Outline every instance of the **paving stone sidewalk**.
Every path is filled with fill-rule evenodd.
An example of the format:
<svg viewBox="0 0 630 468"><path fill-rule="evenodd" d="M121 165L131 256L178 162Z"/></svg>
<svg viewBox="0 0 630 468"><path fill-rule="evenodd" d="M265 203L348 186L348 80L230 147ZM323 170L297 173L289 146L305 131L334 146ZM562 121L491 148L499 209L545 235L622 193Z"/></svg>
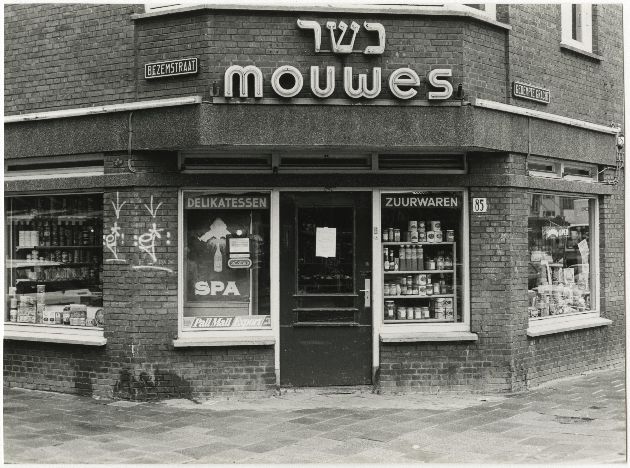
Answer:
<svg viewBox="0 0 630 468"><path fill-rule="evenodd" d="M623 463L626 459L625 379L623 369L595 372L556 382L521 394L505 395L439 394L374 395L368 390L320 389L283 392L280 396L259 398L254 400L210 400L199 403L183 400L141 403L97 400L91 398L9 388L4 389L4 463L171 463L483 463Z"/></svg>

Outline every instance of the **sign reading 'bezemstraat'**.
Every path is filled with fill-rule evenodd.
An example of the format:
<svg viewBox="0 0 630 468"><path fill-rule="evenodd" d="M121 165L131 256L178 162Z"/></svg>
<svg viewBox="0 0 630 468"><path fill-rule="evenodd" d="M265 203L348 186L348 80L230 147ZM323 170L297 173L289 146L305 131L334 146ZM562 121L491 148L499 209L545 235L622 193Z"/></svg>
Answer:
<svg viewBox="0 0 630 468"><path fill-rule="evenodd" d="M215 196L207 195L205 196L190 196L185 199L185 208L188 209L269 209L269 201L268 197L260 196Z"/></svg>
<svg viewBox="0 0 630 468"><path fill-rule="evenodd" d="M163 78L167 77L184 75L195 74L198 72L198 59L196 58L187 58L151 63L145 64L145 79Z"/></svg>

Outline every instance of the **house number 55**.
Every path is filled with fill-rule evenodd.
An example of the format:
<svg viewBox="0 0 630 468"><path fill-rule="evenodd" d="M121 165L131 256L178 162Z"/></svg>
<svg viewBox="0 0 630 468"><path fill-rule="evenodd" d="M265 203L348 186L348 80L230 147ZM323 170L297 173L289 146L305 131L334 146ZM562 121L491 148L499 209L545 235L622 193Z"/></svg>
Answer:
<svg viewBox="0 0 630 468"><path fill-rule="evenodd" d="M487 202L487 198L473 198L472 200L473 206L473 210L472 208L473 213L478 213L487 212L488 206Z"/></svg>

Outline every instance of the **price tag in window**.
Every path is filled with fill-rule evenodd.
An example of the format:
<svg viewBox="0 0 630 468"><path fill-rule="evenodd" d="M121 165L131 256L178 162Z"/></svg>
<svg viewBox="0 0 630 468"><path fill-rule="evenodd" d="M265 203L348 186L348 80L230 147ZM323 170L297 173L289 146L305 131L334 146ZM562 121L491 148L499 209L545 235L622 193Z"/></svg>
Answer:
<svg viewBox="0 0 630 468"><path fill-rule="evenodd" d="M487 198L473 198L472 201L472 209L473 213L483 213L487 212L488 207Z"/></svg>

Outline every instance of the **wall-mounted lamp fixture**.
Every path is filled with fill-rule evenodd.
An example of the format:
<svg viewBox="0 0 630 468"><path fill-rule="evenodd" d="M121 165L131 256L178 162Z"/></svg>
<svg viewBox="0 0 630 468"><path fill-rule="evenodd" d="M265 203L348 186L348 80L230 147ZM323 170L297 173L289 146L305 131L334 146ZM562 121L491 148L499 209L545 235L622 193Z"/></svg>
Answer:
<svg viewBox="0 0 630 468"><path fill-rule="evenodd" d="M463 84L461 83L459 83L457 88L456 97L461 100L464 97L463 92Z"/></svg>

